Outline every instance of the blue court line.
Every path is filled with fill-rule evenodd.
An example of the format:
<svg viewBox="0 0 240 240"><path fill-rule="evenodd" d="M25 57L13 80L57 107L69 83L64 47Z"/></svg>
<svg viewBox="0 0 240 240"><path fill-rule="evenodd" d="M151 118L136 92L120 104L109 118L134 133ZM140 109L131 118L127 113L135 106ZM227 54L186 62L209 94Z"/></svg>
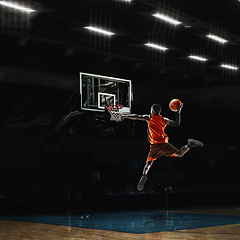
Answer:
<svg viewBox="0 0 240 240"><path fill-rule="evenodd" d="M240 216L232 215L206 214L184 213L178 213L172 212L139 210L141 211L98 212L89 214L77 214L45 215L26 215L1 217L0 220L6 220L23 221L28 222L50 224L84 228L106 230L139 234L156 232L180 230L209 227L240 223Z"/></svg>

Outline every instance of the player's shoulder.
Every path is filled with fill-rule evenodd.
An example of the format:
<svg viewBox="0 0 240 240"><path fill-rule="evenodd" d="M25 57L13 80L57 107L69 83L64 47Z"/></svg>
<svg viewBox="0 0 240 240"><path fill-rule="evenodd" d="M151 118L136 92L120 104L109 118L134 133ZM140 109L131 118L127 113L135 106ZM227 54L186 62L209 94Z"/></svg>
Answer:
<svg viewBox="0 0 240 240"><path fill-rule="evenodd" d="M147 121L148 121L151 115L149 114L143 114L142 117L144 119Z"/></svg>
<svg viewBox="0 0 240 240"><path fill-rule="evenodd" d="M167 118L162 116L162 118L166 125L168 125L170 120L170 119Z"/></svg>

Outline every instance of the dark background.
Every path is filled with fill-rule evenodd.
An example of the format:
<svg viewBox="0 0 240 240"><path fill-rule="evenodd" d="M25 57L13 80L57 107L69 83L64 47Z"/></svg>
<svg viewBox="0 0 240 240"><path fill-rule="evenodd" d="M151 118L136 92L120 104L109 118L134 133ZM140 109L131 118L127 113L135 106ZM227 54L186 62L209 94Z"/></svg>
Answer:
<svg viewBox="0 0 240 240"><path fill-rule="evenodd" d="M41 154L51 152L58 156L62 146L66 143L68 148L75 147L80 158L87 162L82 155L85 147L90 145L96 159L103 163L110 149L124 161L137 160L145 160L148 149L145 123L128 121L117 124L108 121L109 116L105 114L86 113L66 121L62 121L70 112L79 110L78 94L79 84L79 71L133 80L133 113L145 114L149 112L151 104L158 102L163 106L162 114L170 119L175 119L175 113L171 112L168 106L171 99L178 98L184 102L181 127L165 129L172 143L179 147L186 143L187 138L195 138L204 142L205 147L188 154L185 159L212 158L216 161L213 176L207 183L215 185L239 185L238 175L239 119L239 71L225 70L219 66L223 63L239 66L239 2L234 0L226 1L165 1L147 0L133 1L129 4L121 1L99 0L78 1L72 0L65 3L57 1L33 1L27 0L18 2L38 10L29 16L1 6L0 49L0 64L1 140L2 150L1 165L2 173L0 191L7 197L10 207L20 200L24 202L30 198L35 205L36 196L47 174L44 169L51 169L48 164L38 167L44 158ZM150 16L158 11L169 14L183 23L174 27ZM84 27L91 24L104 27L116 33L113 37L104 37L87 31ZM163 53L150 49L143 45L147 40L167 46L170 49ZM193 168L185 170L193 181L187 184L202 184L207 182L191 178L203 159ZM222 45L206 38L210 32L228 40L226 44ZM186 58L190 53L204 56L210 60L203 64ZM66 198L66 186L70 179L58 186ZM16 186L20 178L23 182L24 190ZM133 181L125 184L135 185L138 175ZM25 170L31 173L27 179L23 179L26 174ZM48 137L53 130L53 138ZM204 166L200 173L204 173ZM82 190L84 196L88 195ZM49 162L54 161L49 157ZM92 184L89 188L94 189Z"/></svg>

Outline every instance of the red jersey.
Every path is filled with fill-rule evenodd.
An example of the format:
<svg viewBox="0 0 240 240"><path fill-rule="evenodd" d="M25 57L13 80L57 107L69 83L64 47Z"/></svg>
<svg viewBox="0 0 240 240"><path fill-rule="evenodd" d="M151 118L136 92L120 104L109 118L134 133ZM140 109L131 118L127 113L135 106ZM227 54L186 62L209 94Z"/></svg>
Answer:
<svg viewBox="0 0 240 240"><path fill-rule="evenodd" d="M150 143L150 144L161 143L168 143L168 137L165 133L164 130L166 126L164 118L160 115L149 115L148 121L148 139Z"/></svg>

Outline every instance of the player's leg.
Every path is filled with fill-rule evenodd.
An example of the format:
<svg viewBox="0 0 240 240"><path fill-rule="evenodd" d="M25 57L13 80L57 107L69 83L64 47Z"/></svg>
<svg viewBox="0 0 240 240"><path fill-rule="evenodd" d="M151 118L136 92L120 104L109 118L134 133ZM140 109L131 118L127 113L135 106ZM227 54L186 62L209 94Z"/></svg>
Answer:
<svg viewBox="0 0 240 240"><path fill-rule="evenodd" d="M180 157L184 156L187 151L192 148L197 147L202 147L203 145L203 143L199 141L193 139L189 139L188 142L188 144L184 146L179 150L169 143L159 144L154 144L150 146L150 149L145 167L144 167L142 176L138 184L137 188L140 192L144 187L145 183L147 180L147 174L149 171L154 161L155 160L162 155L172 157Z"/></svg>
<svg viewBox="0 0 240 240"><path fill-rule="evenodd" d="M173 154L172 156L179 157L183 157L191 148L198 147L203 147L203 143L197 140L192 139L188 139L188 144L183 146L180 150Z"/></svg>
<svg viewBox="0 0 240 240"><path fill-rule="evenodd" d="M147 161L143 169L143 173L141 178L137 186L137 188L139 191L143 191L142 190L144 187L145 183L147 180L147 174L151 167L154 161L155 160L150 160L152 161Z"/></svg>
<svg viewBox="0 0 240 240"><path fill-rule="evenodd" d="M150 169L153 164L154 160L155 160L162 155L161 154L162 144L152 144L151 146L150 144L150 149L148 155L146 163L143 169L143 173L141 178L137 186L137 188L140 192L144 187L145 183L147 180L147 175Z"/></svg>
<svg viewBox="0 0 240 240"><path fill-rule="evenodd" d="M189 145L186 145L182 146L180 150L170 156L174 157L182 157L191 149L187 146Z"/></svg>

